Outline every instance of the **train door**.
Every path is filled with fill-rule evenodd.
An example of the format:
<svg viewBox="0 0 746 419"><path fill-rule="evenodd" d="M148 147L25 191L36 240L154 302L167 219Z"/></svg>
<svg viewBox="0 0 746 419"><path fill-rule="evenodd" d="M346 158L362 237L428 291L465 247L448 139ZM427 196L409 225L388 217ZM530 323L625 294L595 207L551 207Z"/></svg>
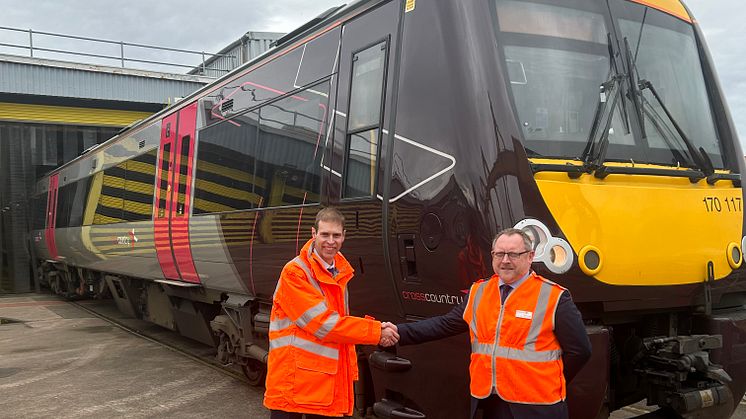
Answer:
<svg viewBox="0 0 746 419"><path fill-rule="evenodd" d="M58 255L55 238L56 211L58 194L59 174L55 174L49 177L49 186L47 198L46 215L45 239L50 259L57 259Z"/></svg>
<svg viewBox="0 0 746 419"><path fill-rule="evenodd" d="M195 103L162 120L161 138L156 177L156 204L154 208L154 231L157 256L165 278L173 280L180 280L192 283L201 283L194 265L189 237L189 223L193 176L193 162L197 104Z"/></svg>
<svg viewBox="0 0 746 419"><path fill-rule="evenodd" d="M383 240L385 230L382 217L383 173L382 157L387 143L391 140L384 128L390 116L391 88L394 48L399 18L399 2L389 2L344 24L339 60L339 79L335 118L334 157L332 161L332 180L339 181L339 207L347 217L346 234L343 252L355 269L355 278L350 287L350 300L353 311L357 314L365 313L388 319L396 311L394 285L389 279Z"/></svg>

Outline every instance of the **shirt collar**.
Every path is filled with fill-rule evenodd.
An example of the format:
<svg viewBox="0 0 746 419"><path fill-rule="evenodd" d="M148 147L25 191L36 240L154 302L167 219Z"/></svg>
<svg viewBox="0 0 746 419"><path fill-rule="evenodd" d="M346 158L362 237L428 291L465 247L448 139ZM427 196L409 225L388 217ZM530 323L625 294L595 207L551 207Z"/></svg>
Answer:
<svg viewBox="0 0 746 419"><path fill-rule="evenodd" d="M501 278L499 278L499 284L500 286L505 285L507 285L514 289L516 289L531 275L532 271L530 269L523 277L516 281L511 284L505 284Z"/></svg>
<svg viewBox="0 0 746 419"><path fill-rule="evenodd" d="M325 269L329 270L330 269L335 268L334 260L332 264L328 264L318 253L314 247L313 252L318 258L321 262Z"/></svg>

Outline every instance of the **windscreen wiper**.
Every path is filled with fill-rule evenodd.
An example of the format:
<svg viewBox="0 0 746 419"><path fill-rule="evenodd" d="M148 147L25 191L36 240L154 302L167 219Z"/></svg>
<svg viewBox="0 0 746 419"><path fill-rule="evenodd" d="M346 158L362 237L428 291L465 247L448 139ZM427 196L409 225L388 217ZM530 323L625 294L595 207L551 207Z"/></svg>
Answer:
<svg viewBox="0 0 746 419"><path fill-rule="evenodd" d="M609 56L612 67L612 76L605 82L599 86L599 100L596 107L592 125L585 147L580 157L583 162L583 171L588 173L596 168L594 166L595 157L605 148L604 144L608 135L609 128L612 120L613 112L615 108L624 76L620 75L613 47L611 34L607 32L607 43ZM625 132L629 133L629 128L626 122L627 111L625 106L622 102L625 121ZM599 138L599 129L603 127ZM611 106L608 106L611 99Z"/></svg>
<svg viewBox="0 0 746 419"><path fill-rule="evenodd" d="M654 97L665 113L667 117L679 135L697 168L701 170L708 177L714 173L714 167L703 147L696 148L672 115L658 94L652 82L644 79L639 81L640 92L646 89L650 90Z"/></svg>
<svg viewBox="0 0 746 419"><path fill-rule="evenodd" d="M600 85L600 96L590 133L585 147L580 157L583 162L584 169L589 172L596 168L595 162L599 156L603 154L606 147L609 130L612 121L613 111L620 95L620 87L623 76L614 74L610 79Z"/></svg>
<svg viewBox="0 0 746 419"><path fill-rule="evenodd" d="M636 80L636 59L633 55L627 37L624 38L625 52L627 62L630 87L629 94L635 106L635 110L637 114L641 131L641 138L646 139L647 137L645 127L645 112L643 107L647 102L642 94L642 90L649 88L658 102L661 106L682 140L683 141L690 156L691 164L707 176L710 176L714 171L708 157L703 157L704 151L702 148L702 155L693 145L660 98L651 83L646 80ZM677 151L677 146L676 148L663 128L661 127L651 118L654 125L661 135L671 151L678 155L680 160L684 160L683 155Z"/></svg>
<svg viewBox="0 0 746 419"><path fill-rule="evenodd" d="M629 43L628 38L624 37L625 56L628 69L627 73L629 86L628 97L633 102L636 115L640 122L641 138L646 139L647 138L644 124L643 122L642 107L640 100L640 96L641 94L635 79L635 58L633 58Z"/></svg>

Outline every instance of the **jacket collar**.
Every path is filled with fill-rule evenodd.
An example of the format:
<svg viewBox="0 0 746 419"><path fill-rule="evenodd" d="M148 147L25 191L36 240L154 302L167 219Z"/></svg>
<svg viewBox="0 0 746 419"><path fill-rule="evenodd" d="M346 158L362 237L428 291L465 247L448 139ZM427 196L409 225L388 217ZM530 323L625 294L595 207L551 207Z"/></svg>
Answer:
<svg viewBox="0 0 746 419"><path fill-rule="evenodd" d="M310 239L303 247L299 255L307 264L311 268L316 279L320 282L331 284L336 284L343 286L350 281L355 271L340 251L335 256L333 265L338 271L337 275L333 278L330 272L326 269L327 265L314 250L314 240Z"/></svg>

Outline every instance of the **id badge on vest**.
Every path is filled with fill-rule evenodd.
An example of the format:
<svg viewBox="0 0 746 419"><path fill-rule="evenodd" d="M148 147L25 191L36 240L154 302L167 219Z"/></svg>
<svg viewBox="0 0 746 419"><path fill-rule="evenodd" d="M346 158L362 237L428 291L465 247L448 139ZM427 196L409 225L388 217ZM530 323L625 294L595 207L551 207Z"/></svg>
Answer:
<svg viewBox="0 0 746 419"><path fill-rule="evenodd" d="M520 310L516 310L515 317L518 318L531 320L533 315L533 313L529 311Z"/></svg>

